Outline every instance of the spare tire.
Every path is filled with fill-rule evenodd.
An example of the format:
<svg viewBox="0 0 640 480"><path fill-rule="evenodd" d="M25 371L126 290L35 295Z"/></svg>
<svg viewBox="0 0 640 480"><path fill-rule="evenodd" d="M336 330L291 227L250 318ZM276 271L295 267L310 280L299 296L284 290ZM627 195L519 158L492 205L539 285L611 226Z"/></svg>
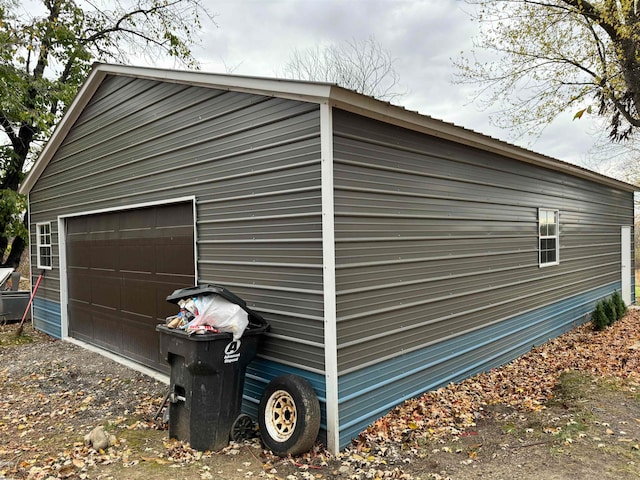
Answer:
<svg viewBox="0 0 640 480"><path fill-rule="evenodd" d="M307 380L295 375L283 375L274 379L268 384L263 393L260 402L258 422L260 435L266 447L278 456L298 455L311 449L318 435L320 424L320 408L318 399L313 389Z"/></svg>

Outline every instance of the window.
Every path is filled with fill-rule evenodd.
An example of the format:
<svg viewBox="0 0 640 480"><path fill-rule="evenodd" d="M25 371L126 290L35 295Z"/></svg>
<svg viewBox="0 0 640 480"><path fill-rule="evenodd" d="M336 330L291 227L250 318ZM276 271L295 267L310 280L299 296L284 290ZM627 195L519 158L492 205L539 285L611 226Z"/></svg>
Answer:
<svg viewBox="0 0 640 480"><path fill-rule="evenodd" d="M37 264L38 268L48 269L52 269L52 257L51 234L51 223L40 223L36 225L36 233L37 255Z"/></svg>
<svg viewBox="0 0 640 480"><path fill-rule="evenodd" d="M538 221L539 227L539 266L555 265L559 264L559 214L558 210L539 209Z"/></svg>

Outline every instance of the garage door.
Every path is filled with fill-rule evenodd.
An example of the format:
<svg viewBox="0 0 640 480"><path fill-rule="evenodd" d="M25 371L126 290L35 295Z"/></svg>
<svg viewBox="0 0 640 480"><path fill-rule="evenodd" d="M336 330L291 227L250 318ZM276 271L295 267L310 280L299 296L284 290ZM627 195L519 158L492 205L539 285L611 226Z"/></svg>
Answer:
<svg viewBox="0 0 640 480"><path fill-rule="evenodd" d="M168 371L167 366L159 356L156 325L168 316L176 313L175 306L166 302L166 296L176 289L194 284L194 271L193 204L187 202L67 218L66 223L66 243L69 335L161 371Z"/></svg>

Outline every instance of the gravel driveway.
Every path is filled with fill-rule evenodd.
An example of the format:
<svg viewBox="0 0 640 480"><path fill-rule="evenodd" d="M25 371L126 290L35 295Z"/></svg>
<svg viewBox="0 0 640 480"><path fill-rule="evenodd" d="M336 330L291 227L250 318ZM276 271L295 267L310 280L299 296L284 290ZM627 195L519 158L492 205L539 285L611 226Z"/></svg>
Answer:
<svg viewBox="0 0 640 480"><path fill-rule="evenodd" d="M319 444L308 454L295 458L278 458L265 451L258 440L231 445L219 453L197 452L181 442L170 441L162 423L154 418L166 391L166 385L79 346L51 338L26 326L23 337L15 337L16 324L0 327L0 478L23 479L137 479L209 479L235 480L251 478L320 480L325 479L509 479L638 478L640 474L640 354L640 314L635 310L605 332L594 333L585 325L501 368L430 393L405 403L377 422L338 457L330 456ZM98 452L83 443L83 437L99 424L116 437L116 444Z"/></svg>

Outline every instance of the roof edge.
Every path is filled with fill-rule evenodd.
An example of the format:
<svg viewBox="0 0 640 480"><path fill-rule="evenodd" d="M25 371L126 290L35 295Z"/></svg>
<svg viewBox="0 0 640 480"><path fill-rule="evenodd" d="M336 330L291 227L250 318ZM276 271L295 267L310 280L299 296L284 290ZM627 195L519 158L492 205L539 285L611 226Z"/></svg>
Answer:
<svg viewBox="0 0 640 480"><path fill-rule="evenodd" d="M328 97L333 84L322 82L312 82L299 80L254 76L248 76L187 70L181 70L111 64L96 64L96 69L112 75L121 75L190 85L232 90L265 95L266 91L279 96L289 96L297 98L303 97L308 101L318 102Z"/></svg>
<svg viewBox="0 0 640 480"><path fill-rule="evenodd" d="M18 192L25 195L29 192L48 164L54 154L87 104L106 76L111 75L119 75L161 81L265 95L269 95L317 103L326 102L334 85L327 83L232 75L192 71L130 66L116 64L94 63L91 71L80 88L76 96L59 122L33 166L19 187Z"/></svg>
<svg viewBox="0 0 640 480"><path fill-rule="evenodd" d="M540 154L472 130L425 115L328 83L223 74L99 63L95 63L87 78L55 129L30 171L21 184L18 191L23 194L29 193L81 113L106 76L118 75L199 86L281 97L317 103L329 102L333 106L385 122L525 162L593 181L620 190L631 192L640 191L637 186L546 155Z"/></svg>
<svg viewBox="0 0 640 480"><path fill-rule="evenodd" d="M527 163L532 164L606 185L613 188L630 192L640 191L640 187L633 184L604 175L577 165L526 149L478 132L397 106L338 87L332 90L331 102L333 106L355 113L440 138L473 147Z"/></svg>

